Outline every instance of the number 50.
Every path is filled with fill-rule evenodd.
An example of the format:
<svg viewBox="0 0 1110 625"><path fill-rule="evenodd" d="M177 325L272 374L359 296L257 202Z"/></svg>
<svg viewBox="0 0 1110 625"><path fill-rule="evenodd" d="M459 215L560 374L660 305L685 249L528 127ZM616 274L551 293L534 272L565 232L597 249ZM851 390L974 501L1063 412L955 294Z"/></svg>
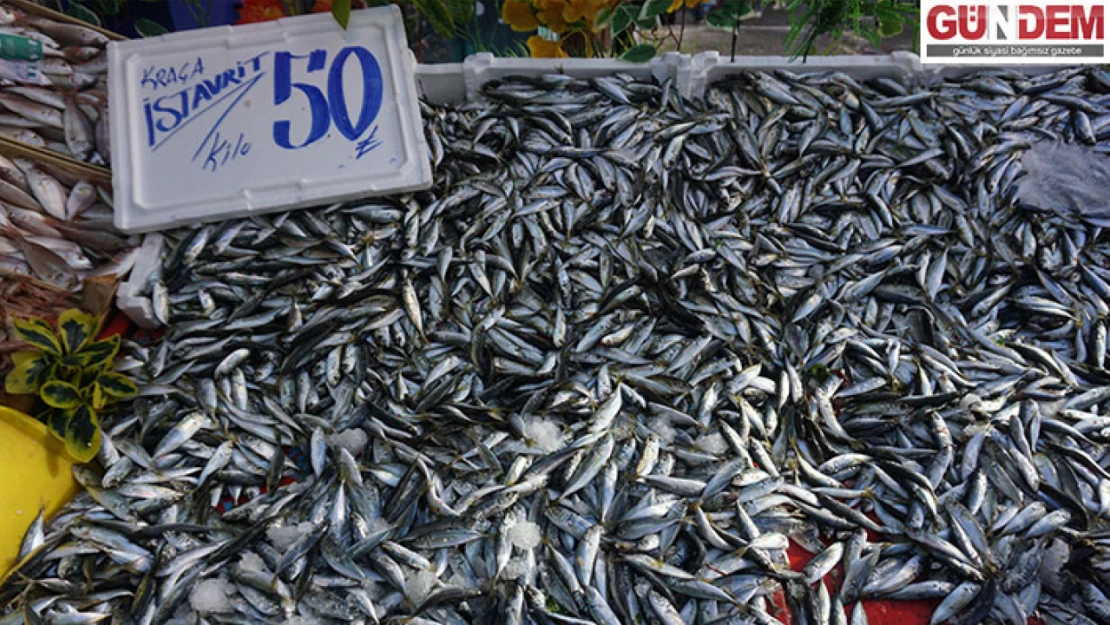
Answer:
<svg viewBox="0 0 1110 625"><path fill-rule="evenodd" d="M274 121L273 137L276 144L286 149L296 149L308 146L322 138L328 131L333 121L337 130L349 140L354 141L367 130L379 112L382 101L382 76L380 67L374 56L366 48L350 46L340 50L333 59L327 74L327 96L315 85L292 81L292 59L308 59L306 72L310 74L325 69L328 51L316 50L304 55L298 55L285 51L275 53L274 80L274 106L280 106L290 98L294 89L301 91L308 100L311 116L311 123L308 136L303 143L296 145L291 142L291 120ZM356 122L351 122L343 80L343 71L346 61L352 55L358 59L362 72L362 101Z"/></svg>

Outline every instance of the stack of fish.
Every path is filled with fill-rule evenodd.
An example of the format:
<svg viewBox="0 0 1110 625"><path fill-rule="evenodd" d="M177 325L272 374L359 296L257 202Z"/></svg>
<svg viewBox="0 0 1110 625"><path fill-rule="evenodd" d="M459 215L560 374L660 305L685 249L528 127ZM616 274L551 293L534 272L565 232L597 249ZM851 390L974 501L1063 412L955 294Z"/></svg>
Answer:
<svg viewBox="0 0 1110 625"><path fill-rule="evenodd" d="M1106 365L1110 288L1110 235L1079 217L1015 201L1022 151L1039 138L1106 146L1110 135L1110 73L1089 67L1030 78L998 71L930 85L854 80L842 74L750 73L715 86L703 101L683 101L671 87L619 76L582 80L559 76L493 82L473 104L424 110L438 181L432 192L178 230L149 292L168 328L158 344L132 347L121 368L143 381L142 398L107 422L100 468L77 471L87 490L46 526L36 522L24 543L24 562L0 593L11 609L0 622L408 623L706 624L773 623L780 591L795 623L866 623L862 600L935 599L934 623L1023 623L1035 613L1048 624L1110 623L1110 373ZM818 555L800 572L790 570L785 551L791 540Z"/></svg>
<svg viewBox="0 0 1110 625"><path fill-rule="evenodd" d="M64 291L73 290L86 278L109 273L119 275L126 270L132 260L128 252L136 247L136 237L123 237L114 228L110 194L89 181L47 164L20 158L10 159L0 156L0 270L6 275L29 276Z"/></svg>
<svg viewBox="0 0 1110 625"><path fill-rule="evenodd" d="M110 142L107 109L107 36L91 28L25 13L0 1L0 33L28 38L42 43L43 58L35 64L34 80L23 76L20 81L4 79L0 83L0 136L45 149L85 162L106 166L110 164Z"/></svg>
<svg viewBox="0 0 1110 625"><path fill-rule="evenodd" d="M82 291L87 279L102 279L107 284L114 284L129 271L138 251L139 237L124 237L114 228L110 193L82 178L50 164L21 158L8 159L0 154L0 355L25 346L14 334L9 336L7 319L12 316L52 317L74 304L76 292ZM0 372L5 371L5 362L0 359Z"/></svg>

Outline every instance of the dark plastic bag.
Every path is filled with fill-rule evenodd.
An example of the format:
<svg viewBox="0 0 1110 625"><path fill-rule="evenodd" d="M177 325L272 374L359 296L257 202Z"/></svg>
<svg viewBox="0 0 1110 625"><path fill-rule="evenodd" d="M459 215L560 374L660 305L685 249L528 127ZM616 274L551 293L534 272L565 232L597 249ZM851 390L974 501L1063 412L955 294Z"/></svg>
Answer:
<svg viewBox="0 0 1110 625"><path fill-rule="evenodd" d="M1041 210L1078 218L1099 227L1110 227L1110 158L1088 146L1043 141L1034 144L1022 157L1021 163L1027 174L1019 179L1017 198L1021 204Z"/></svg>

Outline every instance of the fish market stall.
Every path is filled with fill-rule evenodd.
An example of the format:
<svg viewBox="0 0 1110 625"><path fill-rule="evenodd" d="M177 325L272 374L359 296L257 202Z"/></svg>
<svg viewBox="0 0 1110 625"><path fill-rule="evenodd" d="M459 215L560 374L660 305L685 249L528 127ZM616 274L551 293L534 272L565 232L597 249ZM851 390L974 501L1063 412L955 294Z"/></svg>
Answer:
<svg viewBox="0 0 1110 625"><path fill-rule="evenodd" d="M1110 306L1110 235L1083 208L1032 200L1022 189L1029 154L1045 142L1075 145L1099 168L1110 145L1110 72L1098 67L927 76L909 56L870 69L779 67L677 55L645 65L615 63L603 72L473 57L458 70L419 70L422 123L434 180L430 189L174 228L152 235L125 288L141 323L162 327L159 338L123 340L113 371L136 382L136 398L101 416L98 458L73 470L83 490L51 519L32 523L12 573L0 587L1 622L386 623L1110 623L1110 372L1106 367Z"/></svg>
<svg viewBox="0 0 1110 625"><path fill-rule="evenodd" d="M0 4L0 19L6 43L0 74L6 83L0 90L0 136L82 162L105 167L110 163L109 130L106 111L107 101L107 44L122 37L24 0L6 0Z"/></svg>
<svg viewBox="0 0 1110 625"><path fill-rule="evenodd" d="M0 371L6 373L10 367L10 353L27 345L9 330L8 320L13 317L43 316L52 318L67 308L78 306L95 313L103 313L111 308L118 283L126 275L135 259L138 238L119 233L113 225L111 184L98 172L47 156L18 144L2 143L0 149L0 199L5 209L0 215L0 293L4 294L0 307Z"/></svg>
<svg viewBox="0 0 1110 625"><path fill-rule="evenodd" d="M132 259L126 253L138 244L116 231L112 223L111 172L104 168L109 162L106 85L106 43L121 36L82 24L72 18L23 0L6 0L0 4L0 27L4 48L0 65L0 196L5 210L0 216L0 269L3 273L0 339L0 371L8 371L8 354L23 343L10 333L7 321L11 316L54 316L66 308L80 304L97 313L110 307L117 282L125 275Z"/></svg>

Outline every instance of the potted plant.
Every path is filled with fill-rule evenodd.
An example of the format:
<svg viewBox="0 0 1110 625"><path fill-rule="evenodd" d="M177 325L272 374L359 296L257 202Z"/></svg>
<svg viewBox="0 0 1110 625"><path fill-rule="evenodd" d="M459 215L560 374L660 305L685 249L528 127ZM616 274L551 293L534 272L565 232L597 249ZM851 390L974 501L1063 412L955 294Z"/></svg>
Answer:
<svg viewBox="0 0 1110 625"><path fill-rule="evenodd" d="M51 434L64 443L67 453L78 462L88 462L97 455L101 441L98 413L122 399L133 397L138 392L135 384L127 377L110 369L120 345L119 335L97 340L96 335L102 320L77 309L68 309L59 316L56 330L45 320L34 318L25 319L13 318L12 322L18 336L35 349L17 352L12 355L13 368L5 378L5 390L10 394L37 394L45 406L37 416Z"/></svg>
<svg viewBox="0 0 1110 625"><path fill-rule="evenodd" d="M5 441L5 453L0 456L0 502L0 573L13 566L24 530L42 509L48 515L56 511L79 490L71 471L73 464L87 462L96 457L102 442L98 417L115 403L137 394L135 383L110 368L120 346L120 336L96 339L103 319L70 308L59 315L56 328L44 320L11 318L15 333L33 349L14 352L12 359L14 366L5 379L5 389L10 396L31 395L34 416L6 407L0 407L0 440Z"/></svg>

